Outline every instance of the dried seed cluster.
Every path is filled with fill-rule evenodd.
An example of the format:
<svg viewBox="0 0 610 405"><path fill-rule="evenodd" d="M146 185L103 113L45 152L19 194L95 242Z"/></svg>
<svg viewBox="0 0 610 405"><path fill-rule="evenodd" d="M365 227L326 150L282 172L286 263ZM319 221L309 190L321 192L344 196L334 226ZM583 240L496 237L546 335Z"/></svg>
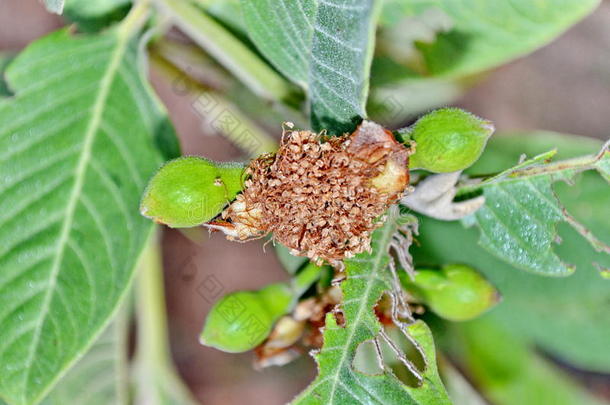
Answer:
<svg viewBox="0 0 610 405"><path fill-rule="evenodd" d="M375 123L364 121L353 134L325 139L320 135L307 131L285 131L279 151L274 155L266 155L252 161L247 170L248 179L243 192L222 214L223 219L231 223L232 229L228 238L243 240L273 232L273 238L291 249L293 254L307 257L318 262L326 260L332 263L369 249L371 233L382 224L378 219L403 193L408 184L407 162L409 150L395 140L391 133Z"/></svg>

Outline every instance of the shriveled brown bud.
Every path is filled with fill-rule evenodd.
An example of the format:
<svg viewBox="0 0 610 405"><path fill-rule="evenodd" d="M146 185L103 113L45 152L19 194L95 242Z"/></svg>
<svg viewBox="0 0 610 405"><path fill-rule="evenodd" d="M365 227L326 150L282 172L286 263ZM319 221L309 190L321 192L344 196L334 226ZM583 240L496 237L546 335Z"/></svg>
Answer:
<svg viewBox="0 0 610 405"><path fill-rule="evenodd" d="M272 366L281 366L290 362L301 355L301 351L296 348L295 345L302 335L305 327L305 322L296 320L290 316L284 316L278 320L266 341L255 349L255 359L254 364L255 368L260 369Z"/></svg>
<svg viewBox="0 0 610 405"><path fill-rule="evenodd" d="M227 222L210 224L210 228L222 229L230 239L244 240L264 236L271 231L274 239L291 249L292 254L308 257L317 262L326 261L333 263L370 249L370 238L374 230L382 224L379 218L387 209L401 197L409 182L408 161L410 150L396 140L391 132L373 122L363 121L354 133L338 137L328 137L308 131L287 131L283 134L281 146L275 155L266 155L251 162L246 172L249 176L243 192L222 214L222 219Z"/></svg>

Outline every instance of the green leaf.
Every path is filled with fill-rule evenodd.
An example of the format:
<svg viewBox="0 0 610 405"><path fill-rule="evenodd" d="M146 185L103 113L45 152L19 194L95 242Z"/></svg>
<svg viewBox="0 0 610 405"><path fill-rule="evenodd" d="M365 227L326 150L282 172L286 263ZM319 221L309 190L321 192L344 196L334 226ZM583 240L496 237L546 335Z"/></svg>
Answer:
<svg viewBox="0 0 610 405"><path fill-rule="evenodd" d="M353 363L358 345L377 337L382 327L373 311L374 307L384 292L390 289L388 271L387 267L390 259L388 251L390 242L397 229L396 211L393 207L388 214L388 221L374 233L372 245L373 253L364 253L345 261L345 272L347 279L341 283L343 302L341 306L345 322L344 326L338 325L334 313L327 314L323 335L324 343L321 351L314 355L318 368L319 374L314 382L295 399L294 404L362 404L377 403L400 404L423 403L446 404L450 402L437 374L435 352L431 333L428 328L421 320L407 327L407 332L422 346L427 366L423 374L423 383L418 387L411 387L404 384L386 367L380 375L368 375L353 368Z"/></svg>
<svg viewBox="0 0 610 405"><path fill-rule="evenodd" d="M127 13L132 3L132 0L65 0L64 13L65 17L71 21L77 23L78 27L81 31L90 32L97 31L113 23L121 20Z"/></svg>
<svg viewBox="0 0 610 405"><path fill-rule="evenodd" d="M607 349L607 338L610 334L610 319L607 315L607 308L610 297L608 281L601 278L591 261L597 262L601 267L610 268L610 257L606 254L595 252L588 243L566 224L559 224L559 235L562 241L555 249L560 259L573 264L579 269L573 276L565 278L551 278L520 271L476 246L478 230L465 229L457 223L441 222L426 218L420 222L419 247L413 251L417 265L427 264L431 265L457 262L467 264L479 269L502 294L503 300L485 317L503 325L510 325L515 334L522 336L547 352L581 368L603 372L610 372L610 353ZM472 168L473 172L486 172L497 170L512 160L517 159L521 150L534 154L554 146L558 147L560 155L566 158L574 154L590 153L598 149L600 145L598 141L582 137L571 137L548 133L530 133L519 136L499 136L491 141L479 162ZM568 210L572 211L574 216L591 230L605 239L610 239L610 225L607 220L607 208L610 204L610 194L604 181L595 172L584 172L572 186L561 183L556 184L556 191Z"/></svg>
<svg viewBox="0 0 610 405"><path fill-rule="evenodd" d="M478 320L459 327L453 334L453 355L460 359L484 395L498 405L522 404L527 405L549 404L558 405L600 405L605 402L598 400L548 361L539 355L509 329L499 324L482 320Z"/></svg>
<svg viewBox="0 0 610 405"><path fill-rule="evenodd" d="M62 14L62 13L64 6L64 0L43 0L45 6L48 11L52 13L58 14Z"/></svg>
<svg viewBox="0 0 610 405"><path fill-rule="evenodd" d="M561 261L552 249L556 234L556 224L563 219L562 211L554 197L551 188L551 180L547 178L536 179L525 179L514 183L502 184L487 187L484 192L486 200L484 205L475 213L476 223L481 233L479 243L489 251L520 269L551 276L564 276L574 273L574 267Z"/></svg>
<svg viewBox="0 0 610 405"><path fill-rule="evenodd" d="M43 402L42 405L62 405L66 404L83 405L105 405L109 404L122 405L128 405L129 378L128 358L128 312L125 308L121 308L116 316L94 343L89 350L60 381Z"/></svg>
<svg viewBox="0 0 610 405"><path fill-rule="evenodd" d="M312 127L316 130L327 129L337 134L353 130L361 118L366 116L365 107L368 94L368 80L373 49L376 23L380 2L371 0L348 0L343 2L314 0L286 1L254 0L241 0L243 13L250 37L261 52L282 73L307 91L311 110Z"/></svg>
<svg viewBox="0 0 610 405"><path fill-rule="evenodd" d="M448 31L439 33L432 42L421 42L417 45L423 56L427 73L436 76L462 76L487 70L529 53L550 42L588 14L599 4L599 0L559 0L541 1L519 0L498 0L490 2L481 2L477 0L466 0L459 2L451 0L424 0L416 2L401 2L406 17L412 17L431 12L441 13L451 21L452 26Z"/></svg>
<svg viewBox="0 0 610 405"><path fill-rule="evenodd" d="M556 225L561 221L568 222L583 234L597 250L610 252L610 249L574 220L561 205L552 188L552 184L559 179L568 181L579 171L592 169L609 158L606 152L548 164L542 162L553 156L554 152L539 155L480 183L473 186L464 186L457 195L481 191L485 197L485 204L470 217L463 219L466 224L476 224L481 232L480 244L492 253L520 269L550 276L564 276L574 273L574 267L561 261L554 251L553 246L556 239Z"/></svg>
<svg viewBox="0 0 610 405"><path fill-rule="evenodd" d="M113 320L96 340L88 351L70 370L66 375L62 377L58 384L41 403L41 405L62 405L66 404L99 405L113 404L118 405L128 405L128 363L127 354L128 320L126 308L121 308ZM6 404L0 398L0 405Z"/></svg>
<svg viewBox="0 0 610 405"><path fill-rule="evenodd" d="M68 367L87 350L114 312L127 290L138 256L151 230L151 223L137 213L137 206L146 181L163 159L158 149L159 145L176 145L172 129L138 70L138 40L136 34L145 9L137 7L122 26L98 36L72 36L65 29L32 43L9 67L6 78L15 96L0 102L0 176L0 361L4 369L0 375L0 395L14 405L34 403L46 393Z"/></svg>

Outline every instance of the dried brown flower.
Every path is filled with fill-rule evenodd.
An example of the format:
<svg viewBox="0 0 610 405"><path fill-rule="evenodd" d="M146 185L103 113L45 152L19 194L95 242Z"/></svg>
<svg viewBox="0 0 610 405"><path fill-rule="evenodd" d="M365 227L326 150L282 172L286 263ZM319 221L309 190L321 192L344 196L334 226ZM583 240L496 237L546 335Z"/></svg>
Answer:
<svg viewBox="0 0 610 405"><path fill-rule="evenodd" d="M230 239L244 240L263 236L271 232L274 239L290 248L293 254L307 257L318 262L325 260L334 263L369 249L371 233L383 223L379 218L387 209L401 197L409 182L408 163L409 149L395 140L391 132L372 122L364 121L352 134L336 137L328 137L308 131L285 131L280 147L275 155L265 155L251 162L246 172L248 176L243 193L221 214L225 223L216 222L216 226L226 232Z"/></svg>

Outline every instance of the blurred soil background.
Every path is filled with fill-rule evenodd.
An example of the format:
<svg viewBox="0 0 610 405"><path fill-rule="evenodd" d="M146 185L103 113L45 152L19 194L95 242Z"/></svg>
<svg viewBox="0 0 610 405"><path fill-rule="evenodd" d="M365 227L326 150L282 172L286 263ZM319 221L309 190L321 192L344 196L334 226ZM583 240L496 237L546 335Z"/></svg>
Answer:
<svg viewBox="0 0 610 405"><path fill-rule="evenodd" d="M193 242L177 231L165 229L163 237L167 301L173 357L179 372L197 398L207 405L249 403L280 404L288 401L309 383L315 375L315 366L309 355L283 368L273 368L258 372L251 368L251 354L239 355L226 354L199 345L198 336L204 319L213 302L222 295L237 289L255 289L272 282L288 278L275 259L272 246L257 242L242 244L229 242L219 235L200 234L201 242ZM491 73L458 101L457 105L494 122L498 131L539 129L584 135L606 139L610 136L610 0L605 0L595 12L550 45ZM201 119L192 106L193 99L176 90L176 86L152 72L153 84L167 108L181 140L184 155L201 155L219 161L245 160L246 156L224 138L210 134L201 123ZM37 0L0 0L0 51L17 51L36 38L65 25L61 18L47 13ZM607 377L573 371L579 379L595 391L610 396ZM279 124L275 136L281 134Z"/></svg>

